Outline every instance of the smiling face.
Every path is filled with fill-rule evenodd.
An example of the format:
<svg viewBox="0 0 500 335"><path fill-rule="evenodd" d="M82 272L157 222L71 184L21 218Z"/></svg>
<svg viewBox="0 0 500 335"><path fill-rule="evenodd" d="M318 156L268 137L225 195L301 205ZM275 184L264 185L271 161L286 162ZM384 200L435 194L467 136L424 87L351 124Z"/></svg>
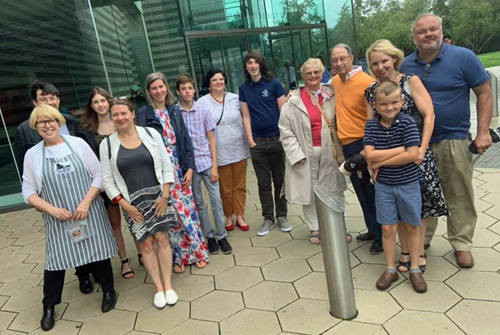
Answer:
<svg viewBox="0 0 500 335"><path fill-rule="evenodd" d="M118 131L127 129L134 126L135 113L129 109L127 105L117 105L119 104L113 106L111 109L111 118L115 126Z"/></svg>
<svg viewBox="0 0 500 335"><path fill-rule="evenodd" d="M261 75L260 69L260 65L259 64L254 58L250 58L245 64L246 72L247 70L251 77L257 77Z"/></svg>
<svg viewBox="0 0 500 335"><path fill-rule="evenodd" d="M210 82L209 86L212 92L223 92L225 88L225 79L221 73L216 73L215 75L210 78Z"/></svg>
<svg viewBox="0 0 500 335"><path fill-rule="evenodd" d="M381 52L374 51L370 53L369 65L372 72L376 77L380 79L380 81L393 80L395 76L396 72L394 68L394 64L396 63L396 59L391 56Z"/></svg>
<svg viewBox="0 0 500 335"><path fill-rule="evenodd" d="M149 87L149 93L151 97L157 106L164 106L165 104L168 89L165 83L162 79L158 79L154 81L153 81Z"/></svg>
<svg viewBox="0 0 500 335"><path fill-rule="evenodd" d="M374 106L377 110L381 116L383 121L391 122L399 112L404 101L400 90L396 90L396 91L392 93L387 95L383 93L378 93L375 98Z"/></svg>
<svg viewBox="0 0 500 335"><path fill-rule="evenodd" d="M94 111L99 115L104 115L109 112L109 102L105 97L100 94L95 94L93 98L91 100L91 106Z"/></svg>
<svg viewBox="0 0 500 335"><path fill-rule="evenodd" d="M331 65L334 69L337 74L342 75L347 75L353 68L353 55L349 55L349 53L346 48L342 47L337 47L332 50L330 59Z"/></svg>
<svg viewBox="0 0 500 335"><path fill-rule="evenodd" d="M321 88L321 81L323 74L323 73L320 68L317 64L311 63L304 68L303 72L303 76L305 80L305 83L308 88L312 90L317 90Z"/></svg>
<svg viewBox="0 0 500 335"><path fill-rule="evenodd" d="M45 104L51 106L57 109L59 109L60 103L60 98L52 94L44 94L42 90L38 89L36 95L36 100L32 101L35 106L40 106L38 105Z"/></svg>
<svg viewBox="0 0 500 335"><path fill-rule="evenodd" d="M46 141L51 142L60 137L60 126L57 120L53 119L53 118L41 116L36 122L36 129L39 135Z"/></svg>
<svg viewBox="0 0 500 335"><path fill-rule="evenodd" d="M420 19L415 23L412 36L413 41L418 50L423 53L433 53L437 52L440 48L442 44L443 34L441 26L437 18L432 16L425 16Z"/></svg>

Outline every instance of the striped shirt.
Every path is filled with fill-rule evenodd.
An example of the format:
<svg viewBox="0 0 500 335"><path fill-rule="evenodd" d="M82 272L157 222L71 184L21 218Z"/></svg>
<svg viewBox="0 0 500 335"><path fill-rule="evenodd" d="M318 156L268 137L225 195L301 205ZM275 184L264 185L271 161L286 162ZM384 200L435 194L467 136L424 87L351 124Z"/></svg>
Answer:
<svg viewBox="0 0 500 335"><path fill-rule="evenodd" d="M413 118L404 114L400 113L396 115L391 126L387 128L380 123L380 116L375 118L368 120L365 126L364 146L373 146L377 150L382 150L396 148L404 145L406 149L413 146L420 146L420 137L417 127ZM410 163L405 165L393 166L382 166L379 170L377 181L384 184L404 184L420 180L421 171L415 163Z"/></svg>
<svg viewBox="0 0 500 335"><path fill-rule="evenodd" d="M213 164L212 156L210 150L207 133L214 130L216 128L216 124L213 120L210 112L205 106L201 105L194 101L191 110L187 111L183 109L179 102L179 107L182 113L183 118L189 134L191 138L194 149L194 155L196 168L196 172L200 173L210 168Z"/></svg>

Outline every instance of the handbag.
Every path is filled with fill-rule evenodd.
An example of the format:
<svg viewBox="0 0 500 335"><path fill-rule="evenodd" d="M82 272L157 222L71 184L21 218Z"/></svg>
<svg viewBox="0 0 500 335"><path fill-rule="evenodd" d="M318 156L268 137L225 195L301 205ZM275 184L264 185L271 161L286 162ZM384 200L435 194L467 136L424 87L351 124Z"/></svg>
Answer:
<svg viewBox="0 0 500 335"><path fill-rule="evenodd" d="M329 121L322 107L318 102L315 96L306 88L310 96L313 103L320 111L322 115L325 122L329 127L332 139L332 151L333 155L337 160L339 164L342 164L345 160L342 149L342 145L339 138L338 139L337 130L333 119Z"/></svg>

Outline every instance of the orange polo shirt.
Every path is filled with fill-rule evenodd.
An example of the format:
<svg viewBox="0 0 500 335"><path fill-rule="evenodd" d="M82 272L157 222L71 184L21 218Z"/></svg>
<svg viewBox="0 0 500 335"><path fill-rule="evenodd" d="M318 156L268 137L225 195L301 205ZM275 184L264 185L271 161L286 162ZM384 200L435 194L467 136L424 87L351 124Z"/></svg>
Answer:
<svg viewBox="0 0 500 335"><path fill-rule="evenodd" d="M349 144L363 138L365 125L367 120L364 90L375 80L363 71L359 71L344 82L338 75L333 77L332 82L335 93L337 133L339 138L343 145Z"/></svg>

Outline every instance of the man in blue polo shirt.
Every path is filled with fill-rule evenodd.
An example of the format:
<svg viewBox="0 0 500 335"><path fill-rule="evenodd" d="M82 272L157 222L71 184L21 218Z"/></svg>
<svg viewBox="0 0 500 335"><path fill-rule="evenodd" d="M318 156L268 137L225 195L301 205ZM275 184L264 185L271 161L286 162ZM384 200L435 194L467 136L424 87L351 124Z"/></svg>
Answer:
<svg viewBox="0 0 500 335"><path fill-rule="evenodd" d="M482 154L491 146L492 140L488 130L492 114L492 95L488 82L488 76L482 64L476 55L468 49L452 45L443 44L442 18L428 12L417 17L412 25L412 39L418 51L406 57L400 68L400 72L417 74L425 85L432 99L436 118L433 135L430 142L438 164L438 171L445 199L452 216L448 218L448 239L455 251L458 266L465 268L473 268L474 262L471 251L473 242L472 240L477 219L472 184L472 155L467 148L471 142L469 93L471 88L477 96L477 132L475 143L478 153ZM431 218L427 228L426 247L429 244L437 225L437 218Z"/></svg>
<svg viewBox="0 0 500 335"><path fill-rule="evenodd" d="M280 111L285 102L285 92L280 82L272 78L266 61L263 55L257 50L250 50L244 58L246 81L239 88L239 96L245 132L250 148L252 162L258 182L259 195L264 221L257 233L260 237L266 235L275 224L274 212L274 204L276 205L276 217L282 231L289 232L292 228L287 218L287 204L285 199L279 196L284 181L285 163L285 155L279 139L279 133L278 124ZM273 205L272 184L274 182L274 201Z"/></svg>

